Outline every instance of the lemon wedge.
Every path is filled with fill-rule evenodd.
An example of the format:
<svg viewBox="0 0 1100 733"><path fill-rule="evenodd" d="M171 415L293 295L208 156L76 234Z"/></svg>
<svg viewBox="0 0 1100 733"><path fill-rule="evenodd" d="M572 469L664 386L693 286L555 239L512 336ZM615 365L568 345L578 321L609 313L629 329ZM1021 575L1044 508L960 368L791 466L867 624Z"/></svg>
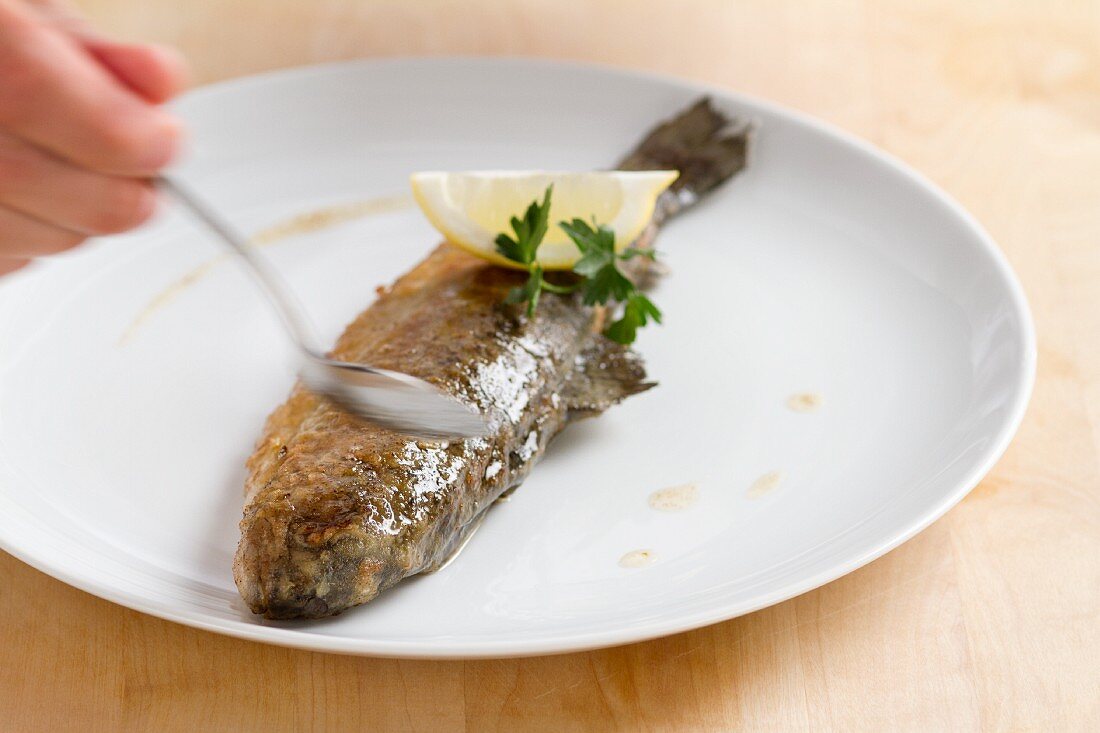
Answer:
<svg viewBox="0 0 1100 733"><path fill-rule="evenodd" d="M578 248L558 226L559 222L579 218L589 222L593 219L616 232L616 248L622 250L640 235L652 217L657 198L679 175L677 171L548 172L542 171L481 171L477 172L421 172L411 176L412 191L425 216L447 240L475 255L500 265L518 268L523 266L504 257L497 251L494 240L501 231L512 237L511 217L522 217L530 202L542 199L547 187L553 184L553 191L548 230L537 253L537 260L545 270L568 270L581 257Z"/></svg>

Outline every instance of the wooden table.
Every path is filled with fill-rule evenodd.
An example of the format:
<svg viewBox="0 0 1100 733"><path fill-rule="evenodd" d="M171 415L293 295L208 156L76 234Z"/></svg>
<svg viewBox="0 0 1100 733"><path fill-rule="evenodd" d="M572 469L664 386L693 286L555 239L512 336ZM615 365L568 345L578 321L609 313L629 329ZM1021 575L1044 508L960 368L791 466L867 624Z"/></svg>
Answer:
<svg viewBox="0 0 1100 733"><path fill-rule="evenodd" d="M1100 101L1100 0L820 0L632 2L625 0L85 0L80 4L106 31L178 45L192 60L198 82L309 62L377 55L451 52L555 56L655 70L713 82L810 112L864 137L908 161L953 194L985 223L1019 272L1039 325L1039 377L1027 419L1003 461L961 505L916 538L873 564L814 592L746 617L665 639L608 650L536 659L465 662L410 662L303 653L221 637L142 615L82 593L0 554L0 731L113 730L581 730L880 729L1100 730Z"/></svg>

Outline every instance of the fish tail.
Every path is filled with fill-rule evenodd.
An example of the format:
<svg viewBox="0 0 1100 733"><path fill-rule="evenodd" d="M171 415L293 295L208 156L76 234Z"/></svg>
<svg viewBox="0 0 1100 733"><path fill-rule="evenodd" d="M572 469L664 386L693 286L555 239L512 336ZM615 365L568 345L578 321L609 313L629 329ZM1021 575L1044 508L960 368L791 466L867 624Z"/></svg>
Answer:
<svg viewBox="0 0 1100 733"><path fill-rule="evenodd" d="M653 222L657 225L695 204L698 200L744 168L753 126L743 119L728 117L716 109L709 97L703 97L677 115L655 127L617 167L621 170L679 170L680 176L658 200Z"/></svg>

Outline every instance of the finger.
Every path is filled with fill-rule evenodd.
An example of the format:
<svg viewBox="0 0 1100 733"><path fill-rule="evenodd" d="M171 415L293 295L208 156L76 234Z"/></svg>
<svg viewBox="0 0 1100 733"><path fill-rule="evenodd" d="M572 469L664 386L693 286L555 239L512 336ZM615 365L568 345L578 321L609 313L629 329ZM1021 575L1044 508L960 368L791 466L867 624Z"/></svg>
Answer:
<svg viewBox="0 0 1100 733"><path fill-rule="evenodd" d="M151 174L169 162L178 144L179 126L168 114L149 104L116 79L68 35L38 21L29 10L17 4L0 2L0 108L0 126L78 165L106 173L141 176Z"/></svg>
<svg viewBox="0 0 1100 733"><path fill-rule="evenodd" d="M27 259L0 259L0 276L17 270L30 263L31 260Z"/></svg>
<svg viewBox="0 0 1100 733"><path fill-rule="evenodd" d="M76 33L91 32L91 26L85 18L69 3L62 0L25 0L39 18L69 33Z"/></svg>
<svg viewBox="0 0 1100 733"><path fill-rule="evenodd" d="M156 104L168 101L187 86L189 76L186 65L181 55L172 48L150 45L117 43L109 40L86 36L81 38L84 47L117 78L149 102Z"/></svg>
<svg viewBox="0 0 1100 733"><path fill-rule="evenodd" d="M20 139L0 132L0 204L42 221L87 234L105 234L125 231L141 224L153 214L156 208L156 196L150 184L144 180L111 176L77 168Z"/></svg>
<svg viewBox="0 0 1100 733"><path fill-rule="evenodd" d="M148 101L162 104L187 86L188 76L185 61L174 49L146 44L131 44L116 42L97 33L81 14L68 3L60 0L29 0L38 16L46 22L79 40L83 47L116 77Z"/></svg>
<svg viewBox="0 0 1100 733"><path fill-rule="evenodd" d="M57 253L72 248L87 238L82 234L48 224L21 213L5 207L0 207L0 257L22 259Z"/></svg>

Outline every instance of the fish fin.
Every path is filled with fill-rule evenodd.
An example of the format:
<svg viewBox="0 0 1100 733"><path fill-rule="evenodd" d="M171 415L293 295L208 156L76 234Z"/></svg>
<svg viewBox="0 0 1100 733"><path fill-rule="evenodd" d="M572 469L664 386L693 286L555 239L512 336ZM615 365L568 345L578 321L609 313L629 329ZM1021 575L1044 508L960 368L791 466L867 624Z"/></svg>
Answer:
<svg viewBox="0 0 1100 733"><path fill-rule="evenodd" d="M716 109L709 97L703 97L678 115L655 127L617 167L621 170L679 170L680 176L660 198L653 219L658 224L694 204L705 194L730 178L745 167L753 125L742 119L731 119Z"/></svg>
<svg viewBox="0 0 1100 733"><path fill-rule="evenodd" d="M594 334L576 358L575 368L569 373L561 395L565 401L570 419L596 416L627 397L647 390L655 386L654 382L646 381L646 372L642 358L635 351L600 334Z"/></svg>

